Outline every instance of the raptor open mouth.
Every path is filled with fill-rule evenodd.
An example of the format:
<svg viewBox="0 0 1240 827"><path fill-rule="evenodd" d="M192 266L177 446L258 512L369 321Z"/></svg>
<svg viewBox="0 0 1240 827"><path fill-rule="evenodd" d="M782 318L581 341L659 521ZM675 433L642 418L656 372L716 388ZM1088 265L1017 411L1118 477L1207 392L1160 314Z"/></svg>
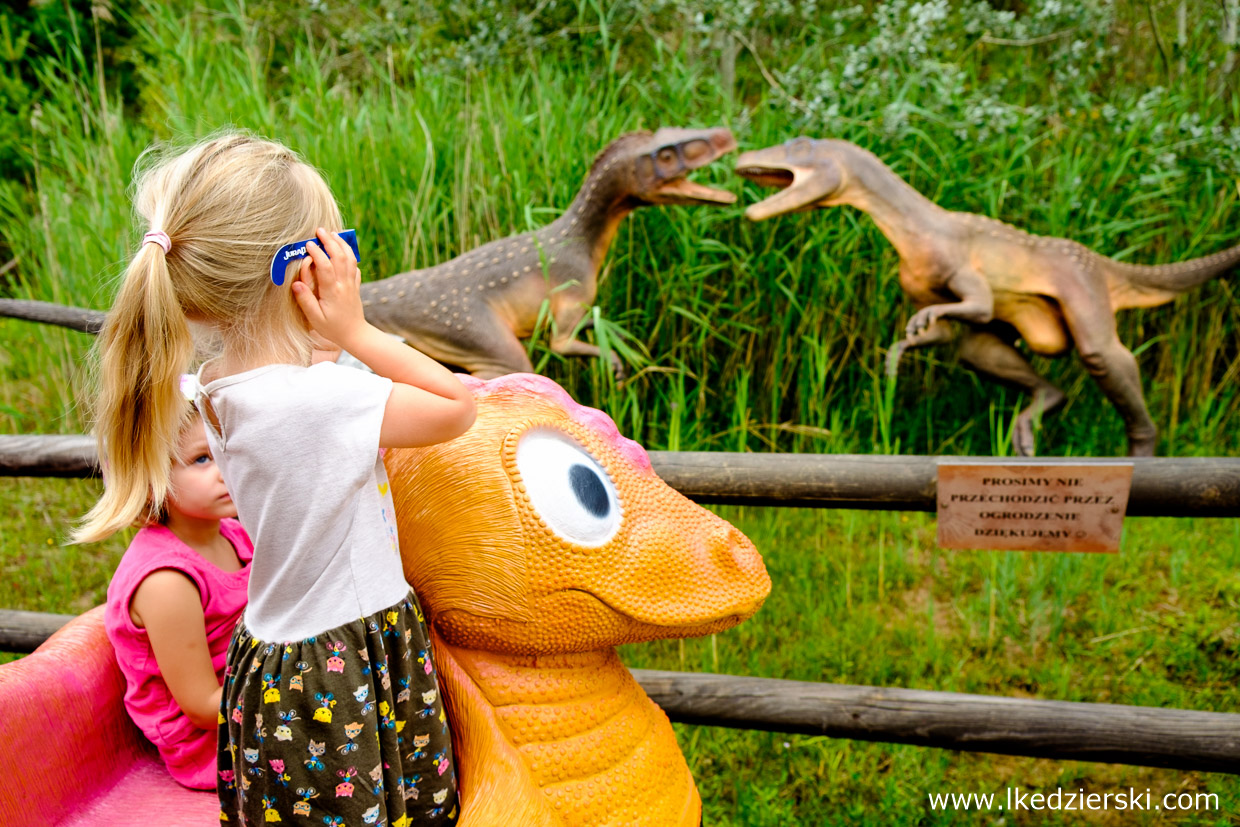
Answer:
<svg viewBox="0 0 1240 827"><path fill-rule="evenodd" d="M692 203L730 205L736 202L737 196L733 193L708 187L691 181L686 178L677 178L659 186L656 191L658 195L674 199L678 203Z"/></svg>
<svg viewBox="0 0 1240 827"><path fill-rule="evenodd" d="M783 189L791 185L794 180L794 173L789 169L751 165L736 168L736 173L754 182L760 186Z"/></svg>
<svg viewBox="0 0 1240 827"><path fill-rule="evenodd" d="M814 168L795 165L778 165L764 162L752 156L758 153L744 153L738 159L736 173L762 186L779 188L779 192L746 208L745 214L750 220L757 221L787 213L811 209L825 193L817 172Z"/></svg>

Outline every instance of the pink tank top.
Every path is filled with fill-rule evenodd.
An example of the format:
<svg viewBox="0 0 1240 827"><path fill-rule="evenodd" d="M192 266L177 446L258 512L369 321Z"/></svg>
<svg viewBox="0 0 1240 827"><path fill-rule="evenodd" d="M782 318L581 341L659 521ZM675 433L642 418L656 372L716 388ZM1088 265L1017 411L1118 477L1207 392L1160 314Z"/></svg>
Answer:
<svg viewBox="0 0 1240 827"><path fill-rule="evenodd" d="M225 572L205 560L162 525L147 526L138 531L119 563L108 588L105 627L126 682L124 701L129 715L158 749L173 778L189 788L215 789L217 730L199 730L179 708L160 673L145 629L134 625L130 616L130 602L140 582L158 569L175 569L191 579L200 593L210 654L218 678L222 681L228 646L235 626L246 604L253 545L238 521L227 519L221 521L221 534L230 541L244 567L234 572Z"/></svg>

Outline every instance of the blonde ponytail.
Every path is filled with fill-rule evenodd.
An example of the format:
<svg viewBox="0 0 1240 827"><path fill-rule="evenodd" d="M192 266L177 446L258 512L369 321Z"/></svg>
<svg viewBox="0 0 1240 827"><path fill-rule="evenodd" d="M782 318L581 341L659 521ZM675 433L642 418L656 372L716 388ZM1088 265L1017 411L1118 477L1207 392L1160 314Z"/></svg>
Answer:
<svg viewBox="0 0 1240 827"><path fill-rule="evenodd" d="M311 237L318 226L337 231L343 226L333 196L319 174L282 145L243 134L225 134L173 154L145 153L139 164L155 161L138 179L134 205L145 237L127 270L99 340L99 390L95 412L97 445L105 466L105 492L72 536L75 542L97 541L163 508L168 489L172 457L188 407L179 390L179 375L189 370L195 347L189 323L199 322L214 330L223 360L235 366L276 362L308 364L311 347L308 331L287 285L276 287L268 276L272 255L285 243Z"/></svg>
<svg viewBox="0 0 1240 827"><path fill-rule="evenodd" d="M100 394L97 403L95 430L99 454L107 462L107 477L104 495L86 516L83 524L72 537L77 542L91 542L105 538L161 506L168 488L170 461L188 405L179 390L179 376L187 370L193 351L193 342L185 315L169 277L165 252L156 244L144 243L131 263L100 336Z"/></svg>

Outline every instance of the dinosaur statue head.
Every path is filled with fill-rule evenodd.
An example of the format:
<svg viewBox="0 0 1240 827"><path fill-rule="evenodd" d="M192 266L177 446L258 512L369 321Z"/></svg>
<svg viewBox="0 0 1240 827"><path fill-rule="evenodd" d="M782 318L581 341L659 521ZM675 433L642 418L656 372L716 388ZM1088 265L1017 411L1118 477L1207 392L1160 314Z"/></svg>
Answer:
<svg viewBox="0 0 1240 827"><path fill-rule="evenodd" d="M614 176L616 191L623 194L632 205L684 205L703 204L726 205L736 202L735 194L694 183L686 177L693 171L714 162L737 147L731 132L725 128L702 129L662 128L653 133L643 131L626 134L615 140L598 155L589 176Z"/></svg>
<svg viewBox="0 0 1240 827"><path fill-rule="evenodd" d="M753 544L733 526L674 491L654 474L644 449L621 435L604 413L578 405L554 381L530 374L513 374L486 382L463 376L479 404L476 423L466 434L448 443L423 448L388 450L385 459L394 498L405 572L440 635L451 645L506 654L540 654L592 651L630 642L703 635L729 628L755 613L769 593L770 579Z"/></svg>
<svg viewBox="0 0 1240 827"><path fill-rule="evenodd" d="M854 145L841 141L821 140L799 137L776 146L745 152L737 160L737 173L763 186L779 187L782 191L747 208L745 214L750 220L759 221L776 215L836 205L835 199L846 183L845 173L846 165L839 162L841 155Z"/></svg>

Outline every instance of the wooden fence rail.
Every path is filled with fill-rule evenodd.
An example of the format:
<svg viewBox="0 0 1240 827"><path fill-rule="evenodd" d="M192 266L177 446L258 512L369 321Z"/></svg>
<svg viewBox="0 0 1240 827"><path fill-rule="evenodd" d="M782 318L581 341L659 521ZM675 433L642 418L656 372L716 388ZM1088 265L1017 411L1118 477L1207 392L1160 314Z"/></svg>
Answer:
<svg viewBox="0 0 1240 827"><path fill-rule="evenodd" d="M914 456L797 454L743 454L727 452L649 452L654 469L669 485L701 503L864 509L936 511L936 470L941 462L960 461L998 463L1013 461L994 458ZM1240 458L1137 458L1134 467L1127 516L1240 517ZM80 477L98 474L94 440L82 435L0 436L0 476L40 476ZM1065 458L1038 458L1038 462L1053 465L1116 461L1112 459Z"/></svg>
<svg viewBox="0 0 1240 827"><path fill-rule="evenodd" d="M1240 774L1240 715L1161 708L1009 698L947 692L898 689L722 675L634 669L633 674L652 699L676 722L908 744L965 751L998 753L1064 760L1101 761L1134 765ZM0 650L30 651L73 616L0 610Z"/></svg>
<svg viewBox="0 0 1240 827"><path fill-rule="evenodd" d="M0 609L0 651L6 652L27 653L32 652L57 630L75 617L74 615L45 613L4 609Z"/></svg>
<svg viewBox="0 0 1240 827"><path fill-rule="evenodd" d="M1055 701L710 674L632 670L646 692L676 722L907 744L964 751L996 753L1054 759L1091 761L1240 774L1240 714L1090 703Z"/></svg>
<svg viewBox="0 0 1240 827"><path fill-rule="evenodd" d="M56 304L34 300L0 299L0 316L62 326L85 333L96 334L100 331L106 317L106 312Z"/></svg>

